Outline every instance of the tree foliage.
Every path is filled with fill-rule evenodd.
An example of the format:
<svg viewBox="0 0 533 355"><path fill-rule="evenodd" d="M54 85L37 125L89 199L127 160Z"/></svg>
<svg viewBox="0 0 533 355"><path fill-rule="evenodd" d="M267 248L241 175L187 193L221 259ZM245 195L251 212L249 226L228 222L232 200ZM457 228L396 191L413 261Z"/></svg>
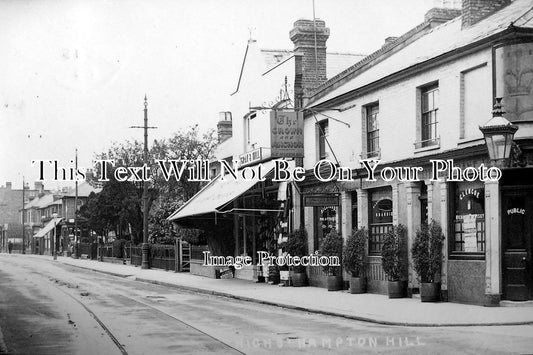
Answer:
<svg viewBox="0 0 533 355"><path fill-rule="evenodd" d="M414 239L411 251L413 259L413 266L419 278L420 282L426 283L435 282L436 274L441 271L442 257L442 249L444 237L440 225L434 221L429 224L422 224L418 230L417 230L415 239Z"/></svg>
<svg viewBox="0 0 533 355"><path fill-rule="evenodd" d="M185 130L178 131L167 139L155 140L150 144L149 157L147 165L149 169L149 183L147 204L149 209L149 239L153 242L171 242L177 235L171 223L167 219L175 210L201 189L202 182L189 181L185 176L178 180L173 177L166 181L159 167L158 160L208 160L212 158L216 146L215 131L211 130L204 134L200 133L198 124ZM142 167L144 163L143 151L144 145L141 141L135 141L114 142L105 152L96 155L96 160L114 160L114 166L107 164L108 172L106 177L101 176L101 166L97 166L92 178L92 182L98 182L107 177L109 181L104 181L102 191L98 194L89 197L87 205L80 213L87 221L90 228L102 234L111 230L115 230L120 238L130 234L134 243L142 242L142 235L143 181L129 181L119 182L114 177L114 171L120 167Z"/></svg>
<svg viewBox="0 0 533 355"><path fill-rule="evenodd" d="M386 234L384 238L382 250L382 265L384 273L387 275L390 281L401 281L405 276L407 265L407 239L406 241L407 231L406 227L400 224L391 227L389 231Z"/></svg>
<svg viewBox="0 0 533 355"><path fill-rule="evenodd" d="M360 229L355 228L347 239L345 247L343 251L343 265L347 271L351 273L353 277L359 277L364 276L365 259L366 251L366 247L368 240L368 232L364 227Z"/></svg>
<svg viewBox="0 0 533 355"><path fill-rule="evenodd" d="M320 255L328 257L337 257L341 260L342 252L343 242L342 238L334 228L326 236L323 240L320 250ZM340 275L340 267L333 266L329 265L323 266L324 272L328 275L336 276Z"/></svg>

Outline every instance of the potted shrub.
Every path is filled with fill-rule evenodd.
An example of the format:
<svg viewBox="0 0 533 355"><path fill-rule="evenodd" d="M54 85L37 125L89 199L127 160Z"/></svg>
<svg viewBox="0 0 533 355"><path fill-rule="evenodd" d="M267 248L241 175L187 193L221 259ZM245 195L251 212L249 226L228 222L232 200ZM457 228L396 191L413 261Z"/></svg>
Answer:
<svg viewBox="0 0 533 355"><path fill-rule="evenodd" d="M366 258L366 246L368 239L368 230L364 227L360 229L354 229L346 241L346 245L343 251L343 257L342 259L344 268L351 274L350 283L350 293L355 294L366 292L365 260Z"/></svg>
<svg viewBox="0 0 533 355"><path fill-rule="evenodd" d="M331 257L337 257L340 261L342 254L342 250L343 242L342 238L334 228L326 236L323 240L320 250L320 256ZM335 291L342 290L342 271L340 266L336 266L328 264L322 267L327 276L327 287L328 291Z"/></svg>
<svg viewBox="0 0 533 355"><path fill-rule="evenodd" d="M384 237L382 249L382 265L384 273L388 276L388 290L389 298L399 298L406 297L407 283L405 280L405 276L407 263L406 227L401 225L391 227Z"/></svg>
<svg viewBox="0 0 533 355"><path fill-rule="evenodd" d="M442 260L442 249L444 237L440 226L437 222L433 221L429 224L422 224L417 231L412 247L411 252L413 260L413 267L417 274L421 284L420 293L422 302L436 302L440 300L440 285L436 276L440 275Z"/></svg>
<svg viewBox="0 0 533 355"><path fill-rule="evenodd" d="M288 239L285 245L285 249L287 253L294 257L295 256L302 257L308 254L307 233L305 229L299 229L289 234ZM292 286L299 287L307 285L307 279L306 270L305 266L300 265L292 267L291 274Z"/></svg>

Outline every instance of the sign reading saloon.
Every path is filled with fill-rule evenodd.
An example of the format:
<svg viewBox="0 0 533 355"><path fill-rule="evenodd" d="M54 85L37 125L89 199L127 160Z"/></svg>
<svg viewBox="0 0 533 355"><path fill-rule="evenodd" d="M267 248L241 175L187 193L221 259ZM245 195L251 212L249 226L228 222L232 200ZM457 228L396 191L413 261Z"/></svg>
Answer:
<svg viewBox="0 0 533 355"><path fill-rule="evenodd" d="M271 133L271 156L278 158L288 158L303 157L304 153L303 136L303 114L291 111L279 111L273 110L271 113L270 127Z"/></svg>

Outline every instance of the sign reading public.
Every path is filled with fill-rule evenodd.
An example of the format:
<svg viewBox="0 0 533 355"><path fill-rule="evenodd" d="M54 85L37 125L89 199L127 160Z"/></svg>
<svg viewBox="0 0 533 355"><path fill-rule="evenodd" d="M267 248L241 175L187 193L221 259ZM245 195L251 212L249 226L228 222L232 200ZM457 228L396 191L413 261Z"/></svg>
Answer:
<svg viewBox="0 0 533 355"><path fill-rule="evenodd" d="M304 157L304 152L303 118L303 114L292 111L279 111L273 110L271 113L270 127L271 131L271 153L272 157L283 158L287 158Z"/></svg>

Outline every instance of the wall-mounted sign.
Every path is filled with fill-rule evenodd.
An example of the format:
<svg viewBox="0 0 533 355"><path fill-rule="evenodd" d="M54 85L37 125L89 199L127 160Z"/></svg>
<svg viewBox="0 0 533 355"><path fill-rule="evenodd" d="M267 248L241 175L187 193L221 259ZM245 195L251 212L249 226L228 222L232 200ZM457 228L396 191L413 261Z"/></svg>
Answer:
<svg viewBox="0 0 533 355"><path fill-rule="evenodd" d="M517 214L524 215L526 211L522 208L510 208L512 209L508 209L507 212L508 215L512 215Z"/></svg>
<svg viewBox="0 0 533 355"><path fill-rule="evenodd" d="M281 111L273 110L271 113L270 127L271 133L271 156L277 158L289 158L302 157L304 156L303 127L303 114L292 111Z"/></svg>
<svg viewBox="0 0 533 355"><path fill-rule="evenodd" d="M239 156L239 167L247 166L265 159L268 157L268 150L264 150L263 148L258 148L240 155Z"/></svg>
<svg viewBox="0 0 533 355"><path fill-rule="evenodd" d="M304 196L304 206L337 206L338 204L338 196L334 195L312 195L310 196Z"/></svg>

